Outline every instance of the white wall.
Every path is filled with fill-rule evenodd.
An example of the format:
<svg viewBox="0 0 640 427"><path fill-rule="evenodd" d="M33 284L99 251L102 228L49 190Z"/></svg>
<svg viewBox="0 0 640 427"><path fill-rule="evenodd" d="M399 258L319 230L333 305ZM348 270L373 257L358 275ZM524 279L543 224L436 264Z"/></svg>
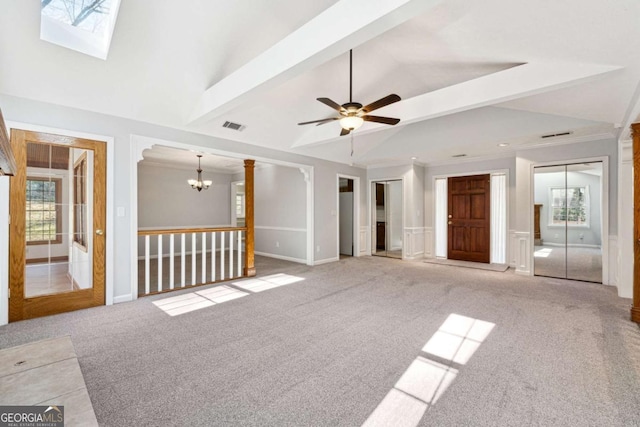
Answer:
<svg viewBox="0 0 640 427"><path fill-rule="evenodd" d="M188 185L187 180L196 178L196 164L194 155L194 169L180 169L143 161L138 164L138 228L150 228L230 226L231 222L230 184L233 175L203 171L203 179L211 179L214 183L207 189L199 192Z"/></svg>
<svg viewBox="0 0 640 427"><path fill-rule="evenodd" d="M566 182L568 186L589 187L589 227L575 227L569 226L566 233L566 243L573 245L601 246L602 242L601 229L601 202L600 177L595 175L569 171L566 175ZM565 172L553 172L545 173L543 169L536 169L534 176L534 203L542 205L540 215L540 230L543 243L565 244L565 231L564 226L550 226L550 188L565 187Z"/></svg>
<svg viewBox="0 0 640 427"><path fill-rule="evenodd" d="M307 216L307 186L304 174L297 168L257 163L254 172L254 208L255 250L257 254L295 261L302 263L306 262L307 240L306 220ZM244 174L236 174L234 180L244 179Z"/></svg>

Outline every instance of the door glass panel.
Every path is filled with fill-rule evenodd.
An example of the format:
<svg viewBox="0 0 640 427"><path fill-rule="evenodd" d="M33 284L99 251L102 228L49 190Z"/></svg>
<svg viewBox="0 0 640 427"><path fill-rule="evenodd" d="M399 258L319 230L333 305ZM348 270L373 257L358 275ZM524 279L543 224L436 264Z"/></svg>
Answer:
<svg viewBox="0 0 640 427"><path fill-rule="evenodd" d="M602 201L601 194L602 162L575 164L567 165L567 279L588 281L602 283L602 277Z"/></svg>
<svg viewBox="0 0 640 427"><path fill-rule="evenodd" d="M74 269L79 267L80 262L88 262L74 254L74 244L72 230L75 211L73 207L73 161L74 151L87 151L71 149L67 147L43 143L27 142L26 213L25 239L26 243L26 259L24 291L24 297L27 298L73 291L79 288L80 281ZM83 281L85 287L92 287L90 262L88 281ZM87 158L93 159L92 152Z"/></svg>
<svg viewBox="0 0 640 427"><path fill-rule="evenodd" d="M566 224L567 218L566 166L535 167L534 172L534 275L566 278L566 238L567 228Z"/></svg>
<svg viewBox="0 0 640 427"><path fill-rule="evenodd" d="M386 204L386 193L387 187L386 183L376 182L374 183L375 201L375 209L374 213L375 221L375 232L374 255L386 256Z"/></svg>
<svg viewBox="0 0 640 427"><path fill-rule="evenodd" d="M402 218L402 181L398 180L390 181L386 184L385 204L386 222L386 237L387 257L402 258L403 235Z"/></svg>
<svg viewBox="0 0 640 427"><path fill-rule="evenodd" d="M373 184L373 190L375 193L375 208L374 212L375 222L375 232L374 255L391 257L396 258L402 258L403 236L402 217L403 213L402 208L402 180L393 180L391 181L377 182Z"/></svg>

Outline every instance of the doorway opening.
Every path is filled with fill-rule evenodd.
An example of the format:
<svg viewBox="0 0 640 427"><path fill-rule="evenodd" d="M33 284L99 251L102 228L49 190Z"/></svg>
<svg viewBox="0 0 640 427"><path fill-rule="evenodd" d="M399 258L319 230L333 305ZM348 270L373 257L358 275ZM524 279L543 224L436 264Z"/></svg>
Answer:
<svg viewBox="0 0 640 427"><path fill-rule="evenodd" d="M599 283L603 283L603 186L602 182L603 164L600 160L593 162L534 167L534 275Z"/></svg>
<svg viewBox="0 0 640 427"><path fill-rule="evenodd" d="M338 190L339 194L339 258L354 256L354 181L353 179L342 177L338 177L339 186Z"/></svg>
<svg viewBox="0 0 640 427"><path fill-rule="evenodd" d="M375 202L373 208L373 217L375 220L374 232L372 234L372 254L376 256L382 256L401 259L403 256L403 180L388 180L386 181L378 181L372 182L372 193L375 197Z"/></svg>

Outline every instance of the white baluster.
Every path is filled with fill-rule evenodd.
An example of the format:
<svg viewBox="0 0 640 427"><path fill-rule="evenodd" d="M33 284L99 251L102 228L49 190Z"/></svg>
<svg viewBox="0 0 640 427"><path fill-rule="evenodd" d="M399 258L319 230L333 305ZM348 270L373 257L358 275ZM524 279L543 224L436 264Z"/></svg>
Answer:
<svg viewBox="0 0 640 427"><path fill-rule="evenodd" d="M202 261L201 272L202 284L207 283L206 276L206 247L207 249L206 242L206 232L202 232L202 255L201 253Z"/></svg>
<svg viewBox="0 0 640 427"><path fill-rule="evenodd" d="M238 229L237 236L237 245L238 249L237 262L237 277L241 277L242 275L242 266L241 268L242 260L242 231Z"/></svg>
<svg viewBox="0 0 640 427"><path fill-rule="evenodd" d="M197 280L196 275L196 261L197 255L196 250L197 246L196 241L197 235L196 233L192 233L192 250L191 254L192 264L192 271L191 275L192 281L192 285L195 285Z"/></svg>
<svg viewBox="0 0 640 427"><path fill-rule="evenodd" d="M229 278L233 278L233 259L234 261L233 252L234 246L233 231L229 231L229 241L230 245L229 252Z"/></svg>
<svg viewBox="0 0 640 427"><path fill-rule="evenodd" d="M157 291L160 292L162 291L162 268L163 256L162 258L163 252L162 244L163 242L163 238L162 234L158 234L158 260L158 272Z"/></svg>
<svg viewBox="0 0 640 427"><path fill-rule="evenodd" d="M150 236L145 234L145 294L149 295L150 291Z"/></svg>
<svg viewBox="0 0 640 427"><path fill-rule="evenodd" d="M169 285L170 289L174 290L174 281L175 283L174 274L174 234L170 234L169 237L169 242L170 246L169 250L170 262L170 274Z"/></svg>
<svg viewBox="0 0 640 427"><path fill-rule="evenodd" d="M186 281L186 234L182 232L181 237L181 287L185 287Z"/></svg>
<svg viewBox="0 0 640 427"><path fill-rule="evenodd" d="M212 247L211 256L211 278L212 282L216 282L216 261L215 263L216 257L216 233L212 231L211 236L211 249Z"/></svg>
<svg viewBox="0 0 640 427"><path fill-rule="evenodd" d="M220 250L221 256L221 270L220 268L221 274L221 280L224 280L225 274L225 232L221 232L220 234L221 240L221 252Z"/></svg>

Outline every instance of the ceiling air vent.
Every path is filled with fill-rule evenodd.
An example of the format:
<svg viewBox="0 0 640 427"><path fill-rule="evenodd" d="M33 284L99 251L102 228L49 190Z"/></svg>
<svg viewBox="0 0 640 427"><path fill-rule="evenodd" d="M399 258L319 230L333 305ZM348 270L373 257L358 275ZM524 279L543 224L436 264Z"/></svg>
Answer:
<svg viewBox="0 0 640 427"><path fill-rule="evenodd" d="M456 154L458 155L454 155L451 157L456 158L465 157L468 155L464 154Z"/></svg>
<svg viewBox="0 0 640 427"><path fill-rule="evenodd" d="M225 123L223 125L224 128L228 128L237 131L242 131L245 127L245 126L240 124L227 121L225 121Z"/></svg>
<svg viewBox="0 0 640 427"><path fill-rule="evenodd" d="M569 135L573 133L574 132L568 131L566 132L565 132L554 134L542 135L541 138L542 139L557 137Z"/></svg>

